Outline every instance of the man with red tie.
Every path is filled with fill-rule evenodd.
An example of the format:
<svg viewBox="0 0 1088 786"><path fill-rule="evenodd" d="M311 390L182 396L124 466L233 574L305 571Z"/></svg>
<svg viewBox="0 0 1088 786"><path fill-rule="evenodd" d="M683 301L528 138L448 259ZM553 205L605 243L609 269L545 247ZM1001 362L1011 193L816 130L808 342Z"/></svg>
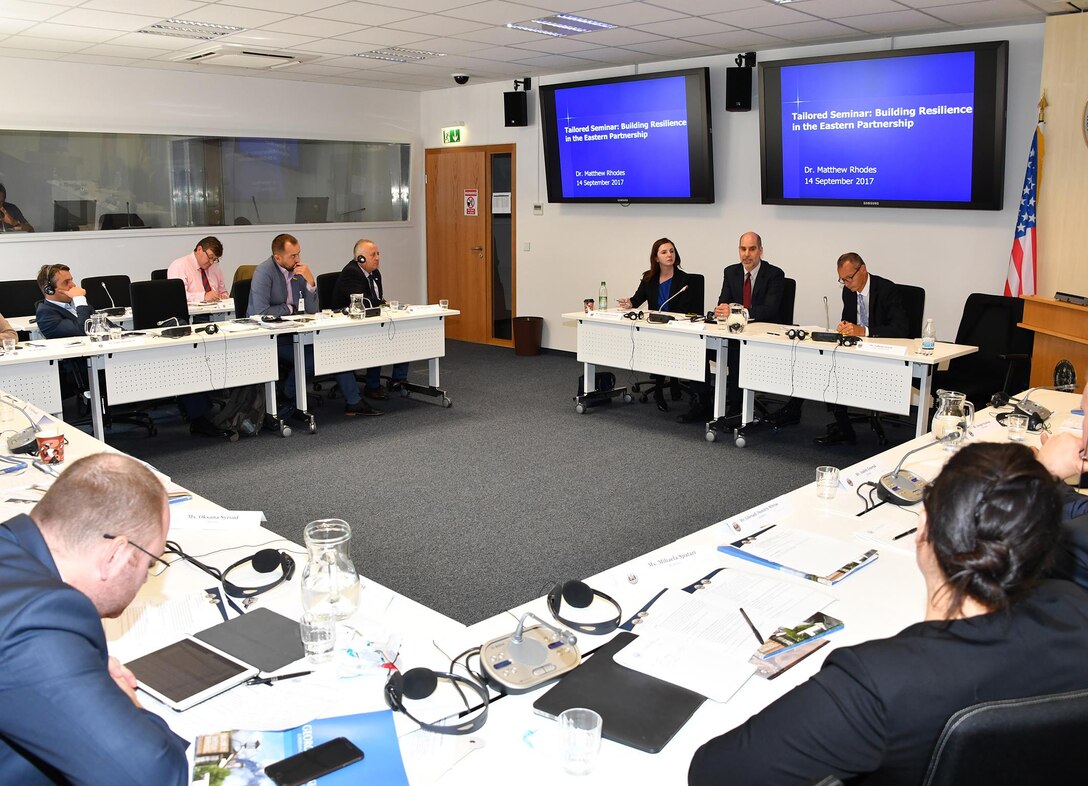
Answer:
<svg viewBox="0 0 1088 786"><path fill-rule="evenodd" d="M730 304L742 304L748 311L750 321L778 322L784 290L785 272L762 258L763 250L761 237L756 232L746 232L739 239L739 263L725 267L722 288L714 314L716 319L723 320L728 316ZM739 372L739 348L737 342L730 341L728 354L727 409L728 414L739 412L741 400L737 379ZM713 391L708 383L699 386L698 398L691 411L678 419L682 422L706 422L710 417L713 401Z"/></svg>
<svg viewBox="0 0 1088 786"><path fill-rule="evenodd" d="M229 296L225 284L223 274L218 262L223 253L222 243L213 235L199 241L193 252L173 261L168 268L167 277L171 279L181 279L185 285L186 298L189 303L216 302Z"/></svg>

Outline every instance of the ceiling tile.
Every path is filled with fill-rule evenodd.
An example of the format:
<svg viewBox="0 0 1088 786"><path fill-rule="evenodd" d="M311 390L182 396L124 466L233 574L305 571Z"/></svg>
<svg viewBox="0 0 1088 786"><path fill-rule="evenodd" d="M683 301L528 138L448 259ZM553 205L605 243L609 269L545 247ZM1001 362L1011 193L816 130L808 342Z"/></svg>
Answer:
<svg viewBox="0 0 1088 786"><path fill-rule="evenodd" d="M299 45L292 48L301 52L312 52L333 55L353 55L374 47L361 43L336 39L325 38L312 41L306 44Z"/></svg>
<svg viewBox="0 0 1088 786"><path fill-rule="evenodd" d="M39 51L32 49L6 47L6 40L0 47L0 57L8 57L22 59L56 60L57 56L56 52Z"/></svg>
<svg viewBox="0 0 1088 786"><path fill-rule="evenodd" d="M995 21L1044 21L1045 13L1019 0L983 0L981 1L930 9L926 11L934 16L959 25L972 25Z"/></svg>
<svg viewBox="0 0 1088 786"><path fill-rule="evenodd" d="M543 8L517 4L500 0L487 0L487 1L464 6L460 8L447 10L444 15L494 25L503 26L508 23L524 21L533 18L551 16L556 12Z"/></svg>
<svg viewBox="0 0 1088 786"><path fill-rule="evenodd" d="M192 0L141 0L137 3L130 0L87 0L79 6L85 9L124 13L139 12L140 14L157 16L161 19L170 18L179 18L195 9L206 4L202 2L192 2Z"/></svg>
<svg viewBox="0 0 1088 786"><path fill-rule="evenodd" d="M0 18L0 35L6 35L19 33L35 25L35 22L30 20L24 20L4 19Z"/></svg>
<svg viewBox="0 0 1088 786"><path fill-rule="evenodd" d="M299 16L263 26L263 30L320 38L328 38L353 32L359 29L361 25L332 20L311 18Z"/></svg>
<svg viewBox="0 0 1088 786"><path fill-rule="evenodd" d="M62 62L74 62L95 65L124 66L131 65L134 61L126 58L122 58L88 55L79 53L73 54L66 54L58 58Z"/></svg>
<svg viewBox="0 0 1088 786"><path fill-rule="evenodd" d="M393 30L382 27L373 27L343 36L339 36L336 40L344 40L364 44L363 49L373 49L391 46L411 45L419 41L434 37L423 33L413 33L405 31Z"/></svg>
<svg viewBox="0 0 1088 786"><path fill-rule="evenodd" d="M897 33L907 31L929 30L949 27L949 24L930 15L913 10L905 10L895 12L852 16L844 20L852 26L870 33Z"/></svg>
<svg viewBox="0 0 1088 786"><path fill-rule="evenodd" d="M757 7L764 6L763 0L649 0L650 4L695 15L709 16L721 12Z"/></svg>
<svg viewBox="0 0 1088 786"><path fill-rule="evenodd" d="M511 49L560 54L599 48L578 40L578 36L569 38L555 38L541 39L522 43L512 47Z"/></svg>
<svg viewBox="0 0 1088 786"><path fill-rule="evenodd" d="M68 10L67 6L34 2L29 2L25 0L3 0L0 10L0 15L8 19L40 21L49 19Z"/></svg>
<svg viewBox="0 0 1088 786"><path fill-rule="evenodd" d="M577 56L592 60L599 63L605 63L619 65L637 64L649 60L656 59L657 56L622 48L602 48L577 53Z"/></svg>
<svg viewBox="0 0 1088 786"><path fill-rule="evenodd" d="M455 38L434 37L436 38L424 39L413 44L412 48L428 51L435 51L447 54L474 53L481 48L479 42Z"/></svg>
<svg viewBox="0 0 1088 786"><path fill-rule="evenodd" d="M84 54L98 55L127 58L135 60L142 59L149 59L164 56L163 50L131 46L119 45L112 43L95 45L82 50Z"/></svg>
<svg viewBox="0 0 1088 786"><path fill-rule="evenodd" d="M583 15L589 18L618 25L630 27L685 17L687 14L675 10L639 3L628 2L620 5L604 5L600 7L587 10Z"/></svg>
<svg viewBox="0 0 1088 786"><path fill-rule="evenodd" d="M329 7L313 13L309 16L360 24L376 26L415 17L420 15L418 11L387 7L361 2L351 2Z"/></svg>
<svg viewBox="0 0 1088 786"><path fill-rule="evenodd" d="M59 39L74 41L83 41L93 43L100 43L115 38L122 34L117 31L58 24L48 22L34 25L33 29L27 31L27 35L35 37Z"/></svg>
<svg viewBox="0 0 1088 786"><path fill-rule="evenodd" d="M520 65L529 65L536 66L540 68L550 68L559 71L563 71L588 68L594 65L593 61L583 59L564 55L543 55L528 58L517 61Z"/></svg>
<svg viewBox="0 0 1088 786"><path fill-rule="evenodd" d="M641 25L636 29L668 37L685 38L696 35L718 32L726 32L737 29L736 27L707 19L694 17L685 18Z"/></svg>
<svg viewBox="0 0 1088 786"><path fill-rule="evenodd" d="M785 39L789 41L813 41L839 38L844 39L863 35L857 31L836 23L824 20L813 20L809 21L763 28L757 31Z"/></svg>
<svg viewBox="0 0 1088 786"><path fill-rule="evenodd" d="M777 47L785 43L783 39L752 31L741 30L732 32L721 33L704 36L694 36L687 39L691 41L725 51L747 51L755 49Z"/></svg>
<svg viewBox="0 0 1088 786"><path fill-rule="evenodd" d="M456 37L476 42L497 45L513 44L541 39L547 37L542 35L520 30L516 30L504 27L491 27L466 33Z"/></svg>
<svg viewBox="0 0 1088 786"><path fill-rule="evenodd" d="M257 29L233 34L222 39L224 43L242 43L254 46L268 48L287 48L304 45L313 42L315 38L270 31L263 29Z"/></svg>
<svg viewBox="0 0 1088 786"><path fill-rule="evenodd" d="M431 36L437 35L465 33L487 27L483 23L456 19L435 14L428 14L386 25L387 28L420 33L425 33Z"/></svg>
<svg viewBox="0 0 1088 786"><path fill-rule="evenodd" d="M335 5L338 0L225 0L218 5L225 6L235 6L294 15L303 14L308 14L314 11Z"/></svg>
<svg viewBox="0 0 1088 786"><path fill-rule="evenodd" d="M387 5L396 8L402 8L416 11L420 13L436 13L461 6L467 4L462 0L388 0L388 2L380 3L376 3L379 5Z"/></svg>
<svg viewBox="0 0 1088 786"><path fill-rule="evenodd" d="M677 39L669 39L659 42L633 44L626 48L645 53L665 57L696 57L717 54L715 50L703 44Z"/></svg>
<svg viewBox="0 0 1088 786"><path fill-rule="evenodd" d="M122 31L133 31L162 20L159 16L149 16L74 8L51 18L56 23Z"/></svg>
<svg viewBox="0 0 1088 786"><path fill-rule="evenodd" d="M118 45L172 51L181 50L192 47L203 46L209 42L189 39L140 33L123 33L109 42Z"/></svg>
<svg viewBox="0 0 1088 786"><path fill-rule="evenodd" d="M224 24L248 28L255 28L289 18L286 14L253 9L219 5L208 5L187 16L190 21L198 21L217 24Z"/></svg>
<svg viewBox="0 0 1088 786"><path fill-rule="evenodd" d="M796 22L809 21L811 17L791 8L766 4L757 7L741 10L708 15L707 18L739 28L751 29Z"/></svg>
<svg viewBox="0 0 1088 786"><path fill-rule="evenodd" d="M827 19L836 19L850 15L869 14L902 10L902 5L892 0L865 0L864 4L853 0L807 0L802 3L796 4L796 9L805 13Z"/></svg>
<svg viewBox="0 0 1088 786"><path fill-rule="evenodd" d="M77 52L85 49L90 45L85 41L69 41L51 38L39 38L28 35L11 36L2 43L5 48L27 51L58 52Z"/></svg>

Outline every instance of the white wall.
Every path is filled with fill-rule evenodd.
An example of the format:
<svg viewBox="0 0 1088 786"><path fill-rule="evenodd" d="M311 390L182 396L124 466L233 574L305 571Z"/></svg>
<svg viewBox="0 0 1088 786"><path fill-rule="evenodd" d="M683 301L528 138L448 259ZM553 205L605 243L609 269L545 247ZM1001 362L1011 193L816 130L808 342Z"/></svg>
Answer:
<svg viewBox="0 0 1088 786"><path fill-rule="evenodd" d="M650 246L657 237L669 236L679 248L685 269L707 276L707 303L716 302L723 266L737 261L737 238L750 229L763 235L765 255L799 283L795 319L802 324L823 323L822 295L830 298L833 323L841 306L834 261L848 249L860 253L873 273L927 289L927 315L935 317L940 339L953 339L965 299L973 291L1000 293L1004 283L1019 192L1034 124L1041 76L1043 24L760 52L761 61L825 54L1005 39L1010 41L1005 209L998 212L766 206L760 204L758 113L723 112L725 67L733 65L732 56L660 63L641 68L644 72L703 65L711 66L714 111L715 205L568 205L547 203L535 89L530 101L530 128L509 130L503 126L502 91L514 89L511 83L468 86L423 94L421 132L425 147L441 146L441 126L464 120L468 145L517 143L517 314L545 317L544 346L575 350L576 330L558 315L580 308L582 298L595 296L601 279L608 280L610 297L631 294L647 265ZM635 66L544 78L547 83L638 72ZM544 203L544 216L533 216L533 202Z"/></svg>
<svg viewBox="0 0 1088 786"><path fill-rule="evenodd" d="M318 273L340 269L350 257L355 240L365 236L377 241L383 251L382 267L388 290L407 302L421 302L425 295L425 268L422 229L423 200L419 97L416 93L270 79L85 64L0 58L0 72L19 75L18 84L5 89L3 127L12 129L260 136L402 142L413 144L412 194L416 199L411 222L316 226L312 225L159 229L112 232L4 235L0 241L0 268L5 279L32 278L42 263L70 264L77 278L117 272L139 280L190 250L201 237L214 233L225 245L223 268L229 282L237 265L258 263L269 256L271 239L282 230L296 234L302 246L302 258ZM20 204L14 191L9 199Z"/></svg>

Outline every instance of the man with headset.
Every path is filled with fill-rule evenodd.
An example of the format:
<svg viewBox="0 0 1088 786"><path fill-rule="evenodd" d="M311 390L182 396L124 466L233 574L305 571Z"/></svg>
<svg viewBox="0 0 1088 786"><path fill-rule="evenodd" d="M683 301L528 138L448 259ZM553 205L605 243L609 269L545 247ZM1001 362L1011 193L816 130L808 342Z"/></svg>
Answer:
<svg viewBox="0 0 1088 786"><path fill-rule="evenodd" d="M351 294L362 294L375 308L386 304L379 265L380 261L380 252L375 242L368 239L359 239L353 248L353 259L348 262L342 270L333 293L332 304L334 309L348 307ZM381 367L374 367L367 370L366 377L365 396L378 400L386 399L387 395L381 384ZM407 381L409 363L403 362L393 365L391 375L391 389L401 382Z"/></svg>
<svg viewBox="0 0 1088 786"><path fill-rule="evenodd" d="M134 598L164 549L170 520L166 490L148 469L124 455L100 453L73 462L32 510L0 524L0 661L5 665L0 680L0 784L105 783L127 786L152 783L177 786L188 782L187 742L172 732L164 720L142 708L136 694L134 674L109 655L100 618L119 616Z"/></svg>
<svg viewBox="0 0 1088 786"><path fill-rule="evenodd" d="M85 290L76 284L67 264L42 265L37 276L37 282L45 299L38 304L36 311L36 323L40 332L47 339L85 336L85 323L94 310L87 302ZM192 393L178 396L178 404L189 422L191 434L220 438L234 437L233 432L219 428L207 417L211 410L211 401L208 393ZM87 390L86 368L80 360L62 361L80 391Z"/></svg>
<svg viewBox="0 0 1088 786"><path fill-rule="evenodd" d="M319 308L315 277L311 270L301 259L301 245L293 235L283 233L274 238L271 245L272 255L257 266L252 279L248 310L249 317L271 316L278 317L299 313L316 313ZM278 354L286 375L284 382L286 400L280 410L306 419L305 413L293 412L295 396L294 352L292 336L282 333L278 338ZM345 400L345 414L349 416L383 415L362 399L355 376L352 372L339 372L334 378ZM314 376L313 346L306 346L304 351L306 379Z"/></svg>

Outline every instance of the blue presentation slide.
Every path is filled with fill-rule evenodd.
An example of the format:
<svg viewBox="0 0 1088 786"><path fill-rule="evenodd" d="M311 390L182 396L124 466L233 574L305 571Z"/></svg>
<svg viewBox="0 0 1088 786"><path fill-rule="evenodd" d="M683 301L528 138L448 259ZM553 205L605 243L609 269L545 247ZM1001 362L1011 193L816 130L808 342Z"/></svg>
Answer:
<svg viewBox="0 0 1088 786"><path fill-rule="evenodd" d="M781 71L783 188L785 198L956 201L968 202L971 198L975 56L972 51L782 67Z"/></svg>
<svg viewBox="0 0 1088 786"><path fill-rule="evenodd" d="M599 198L652 196L681 198L691 196L688 143L688 119L685 77L676 77L558 89L555 93L556 120L563 195L567 197Z"/></svg>

